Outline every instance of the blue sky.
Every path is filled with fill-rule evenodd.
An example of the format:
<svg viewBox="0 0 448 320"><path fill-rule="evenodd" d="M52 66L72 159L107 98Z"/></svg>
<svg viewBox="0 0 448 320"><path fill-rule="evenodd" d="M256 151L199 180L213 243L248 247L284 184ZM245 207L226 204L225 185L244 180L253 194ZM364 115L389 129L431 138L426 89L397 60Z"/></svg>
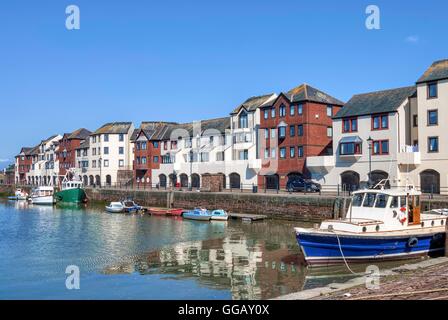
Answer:
<svg viewBox="0 0 448 320"><path fill-rule="evenodd" d="M333 1L313 0L177 1L106 1L80 0L26 1L16 0L2 3L0 13L0 106L1 114L0 137L0 168L10 161L22 146L32 146L53 133L70 132L82 126L94 130L107 121L132 121L137 125L143 120L166 120L184 122L228 115L231 110L250 96L288 90L304 82L308 83L346 102L353 94L413 84L424 70L435 60L448 58L448 44L446 40L448 4L446 0L409 1L357 0ZM70 31L65 28L65 8L72 3L78 5L81 12L81 29ZM366 30L366 6L375 3L381 10L381 30Z"/></svg>

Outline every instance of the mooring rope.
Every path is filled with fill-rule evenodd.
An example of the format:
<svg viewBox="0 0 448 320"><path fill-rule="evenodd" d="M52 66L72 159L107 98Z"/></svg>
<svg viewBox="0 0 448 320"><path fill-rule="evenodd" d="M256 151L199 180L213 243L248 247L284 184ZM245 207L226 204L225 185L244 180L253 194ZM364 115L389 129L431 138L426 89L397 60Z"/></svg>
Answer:
<svg viewBox="0 0 448 320"><path fill-rule="evenodd" d="M339 237L337 234L338 233L334 233L336 236L338 243L341 255L345 264L347 268L352 274L356 275L358 274L354 272L350 267L344 255L341 244Z"/></svg>

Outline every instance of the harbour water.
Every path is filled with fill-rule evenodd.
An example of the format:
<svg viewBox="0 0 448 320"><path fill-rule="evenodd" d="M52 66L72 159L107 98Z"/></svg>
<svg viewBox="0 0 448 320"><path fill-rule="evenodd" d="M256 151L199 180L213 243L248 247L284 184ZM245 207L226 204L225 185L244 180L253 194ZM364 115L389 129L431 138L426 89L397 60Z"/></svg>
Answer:
<svg viewBox="0 0 448 320"><path fill-rule="evenodd" d="M23 202L0 202L0 299L208 299L268 299L337 281L344 281L351 276L345 267L329 269L323 268L316 270L306 268L294 236L293 227L301 225L293 222L268 221L249 223L239 221L219 222L206 222L188 221L181 218L153 217L146 215L126 215L105 213L102 207L36 207ZM80 290L70 290L66 288L67 266L78 266L80 271ZM358 271L364 271L366 266L356 266Z"/></svg>

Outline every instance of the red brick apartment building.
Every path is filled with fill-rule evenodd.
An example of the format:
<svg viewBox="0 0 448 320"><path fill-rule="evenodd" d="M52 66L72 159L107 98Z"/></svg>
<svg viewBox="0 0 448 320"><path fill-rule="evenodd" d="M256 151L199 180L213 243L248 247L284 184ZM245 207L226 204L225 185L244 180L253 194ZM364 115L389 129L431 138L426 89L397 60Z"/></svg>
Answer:
<svg viewBox="0 0 448 320"><path fill-rule="evenodd" d="M76 167L76 150L80 147L81 143L89 137L91 133L88 129L81 128L71 133L64 134L62 139L59 142L59 146L57 154L57 158L59 161L59 176L65 176L68 170Z"/></svg>
<svg viewBox="0 0 448 320"><path fill-rule="evenodd" d="M152 185L152 170L159 169L161 161L161 140L165 133L168 129L168 125L174 123L160 122L142 122L140 128L135 130L131 138L131 142L134 146L134 157L133 166L135 182L138 184L150 186Z"/></svg>
<svg viewBox="0 0 448 320"><path fill-rule="evenodd" d="M15 167L16 173L16 181L14 181L18 184L25 184L27 183L27 179L26 175L31 169L32 163L32 159L31 152L34 148L24 147L23 147L20 152L16 157Z"/></svg>
<svg viewBox="0 0 448 320"><path fill-rule="evenodd" d="M332 117L343 107L343 102L325 93L306 84L302 84L286 93L281 93L272 106L262 107L260 115L260 159L262 159L262 168L259 173L258 178L259 188L274 189L285 188L289 178L297 176L308 178L310 174L306 168L306 157L332 154Z"/></svg>

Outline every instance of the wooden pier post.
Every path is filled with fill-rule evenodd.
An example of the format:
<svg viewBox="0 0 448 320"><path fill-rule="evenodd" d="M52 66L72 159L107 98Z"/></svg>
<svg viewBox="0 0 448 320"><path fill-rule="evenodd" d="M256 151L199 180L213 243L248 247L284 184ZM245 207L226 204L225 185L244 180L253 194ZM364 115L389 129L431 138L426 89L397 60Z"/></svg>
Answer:
<svg viewBox="0 0 448 320"><path fill-rule="evenodd" d="M448 257L448 217L445 221L445 256Z"/></svg>

